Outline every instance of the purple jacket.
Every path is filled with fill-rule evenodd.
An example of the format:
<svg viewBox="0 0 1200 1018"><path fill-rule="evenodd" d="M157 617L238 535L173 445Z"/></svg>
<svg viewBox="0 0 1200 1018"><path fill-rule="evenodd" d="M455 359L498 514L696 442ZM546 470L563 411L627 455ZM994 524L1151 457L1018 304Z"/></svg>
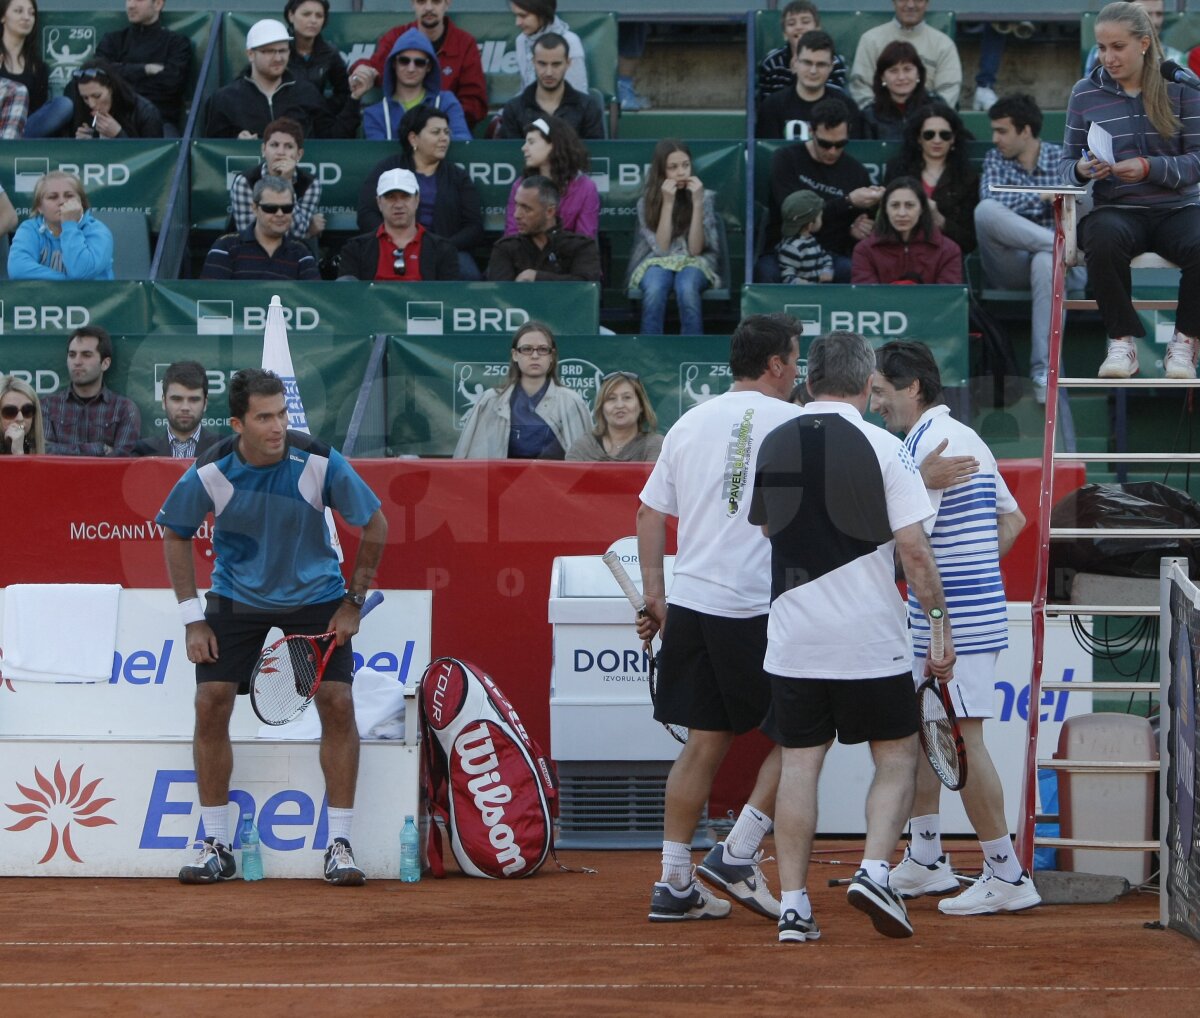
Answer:
<svg viewBox="0 0 1200 1018"><path fill-rule="evenodd" d="M580 173L576 176L561 196L558 211L558 218L564 230L597 238L600 206L599 196L595 183L588 175ZM511 188L506 210L504 236L513 236L518 232L514 216L516 193L524 178L518 178Z"/></svg>

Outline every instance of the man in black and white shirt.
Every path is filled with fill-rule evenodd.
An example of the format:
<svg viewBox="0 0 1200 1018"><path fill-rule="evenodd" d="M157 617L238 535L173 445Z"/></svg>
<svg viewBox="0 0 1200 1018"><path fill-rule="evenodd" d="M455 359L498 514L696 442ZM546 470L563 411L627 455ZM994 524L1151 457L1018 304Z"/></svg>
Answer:
<svg viewBox="0 0 1200 1018"><path fill-rule="evenodd" d="M208 382L206 371L199 362L189 360L171 363L162 377L162 403L166 421L165 431L138 441L133 451L133 456L157 456L184 459L193 459L218 441L218 436L203 427L202 421L207 408Z"/></svg>

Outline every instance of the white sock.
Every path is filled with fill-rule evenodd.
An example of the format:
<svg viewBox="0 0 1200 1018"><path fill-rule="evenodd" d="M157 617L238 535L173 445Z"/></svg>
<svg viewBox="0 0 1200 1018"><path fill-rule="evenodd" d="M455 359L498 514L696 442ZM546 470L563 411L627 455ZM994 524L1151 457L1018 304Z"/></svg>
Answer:
<svg viewBox="0 0 1200 1018"><path fill-rule="evenodd" d="M354 812L354 808L339 808L329 807L327 811L328 817L328 838L330 847L336 838L342 838L349 842Z"/></svg>
<svg viewBox="0 0 1200 1018"><path fill-rule="evenodd" d="M790 909L794 909L802 919L808 919L812 917L812 906L806 888L791 891L783 891L781 897L781 914Z"/></svg>
<svg viewBox="0 0 1200 1018"><path fill-rule="evenodd" d="M869 878L881 886L885 887L889 887L888 876L888 863L884 860L864 859L861 861L860 868L864 870Z"/></svg>
<svg viewBox="0 0 1200 1018"><path fill-rule="evenodd" d="M680 890L687 888L693 882L690 845L682 843L672 842L664 840L662 854L662 869L661 882L668 883Z"/></svg>
<svg viewBox="0 0 1200 1018"><path fill-rule="evenodd" d="M985 842L981 840L980 844L986 861L996 875L1002 879L1011 883L1016 883L1021 877L1022 869L1015 852L1011 837L1006 834L1000 838Z"/></svg>
<svg viewBox="0 0 1200 1018"><path fill-rule="evenodd" d="M940 816L935 814L911 818L910 824L911 841L909 847L910 854L915 862L927 866L935 863L942 854L940 835Z"/></svg>
<svg viewBox="0 0 1200 1018"><path fill-rule="evenodd" d="M229 828L229 821L228 804L218 806L201 806L200 809L205 836L210 837L221 844L227 847L231 844Z"/></svg>
<svg viewBox="0 0 1200 1018"><path fill-rule="evenodd" d="M732 864L745 864L753 859L758 850L762 840L771 829L772 821L770 817L746 803L725 842L723 851L725 862Z"/></svg>

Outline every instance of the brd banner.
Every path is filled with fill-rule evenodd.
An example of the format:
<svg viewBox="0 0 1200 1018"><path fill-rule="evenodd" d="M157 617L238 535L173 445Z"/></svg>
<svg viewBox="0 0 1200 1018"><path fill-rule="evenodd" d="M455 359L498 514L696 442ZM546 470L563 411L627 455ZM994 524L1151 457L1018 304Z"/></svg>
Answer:
<svg viewBox="0 0 1200 1018"><path fill-rule="evenodd" d="M837 329L861 333L877 347L892 339L912 339L928 344L938 364L944 386L966 385L969 357L968 320L968 299L966 287L943 285L897 286L824 284L815 286L765 285L747 285L742 292L742 314L786 312L799 320L804 327L801 337L802 378L806 375L807 350L813 338Z"/></svg>

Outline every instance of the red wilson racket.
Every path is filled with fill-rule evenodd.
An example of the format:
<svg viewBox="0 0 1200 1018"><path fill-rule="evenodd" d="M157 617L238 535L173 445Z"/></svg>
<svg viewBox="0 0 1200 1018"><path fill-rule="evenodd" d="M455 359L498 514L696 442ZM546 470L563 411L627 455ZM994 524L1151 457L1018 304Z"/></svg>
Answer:
<svg viewBox="0 0 1200 1018"><path fill-rule="evenodd" d="M645 601L615 553L609 550L602 558L612 573L616 581L639 616L646 614ZM657 670L658 656L652 652L651 641L644 641L643 646L649 659L648 672L648 687L652 704L656 705ZM675 724L660 722L672 737L683 745L688 741L688 727Z"/></svg>
<svg viewBox="0 0 1200 1018"><path fill-rule="evenodd" d="M967 763L965 747L947 687L931 675L918 689L920 721L919 734L922 747L934 771L945 786L953 791L961 790L967 781ZM933 608L929 614L931 634L929 652L930 660L940 660L944 655L944 611Z"/></svg>
<svg viewBox="0 0 1200 1018"><path fill-rule="evenodd" d="M254 712L263 723L272 726L281 726L294 720L302 714L314 697L336 644L336 633L331 632L319 635L290 635L282 637L263 650L255 666L250 683L250 700ZM365 617L385 599L381 591L374 591L367 598L361 610L361 617Z"/></svg>

